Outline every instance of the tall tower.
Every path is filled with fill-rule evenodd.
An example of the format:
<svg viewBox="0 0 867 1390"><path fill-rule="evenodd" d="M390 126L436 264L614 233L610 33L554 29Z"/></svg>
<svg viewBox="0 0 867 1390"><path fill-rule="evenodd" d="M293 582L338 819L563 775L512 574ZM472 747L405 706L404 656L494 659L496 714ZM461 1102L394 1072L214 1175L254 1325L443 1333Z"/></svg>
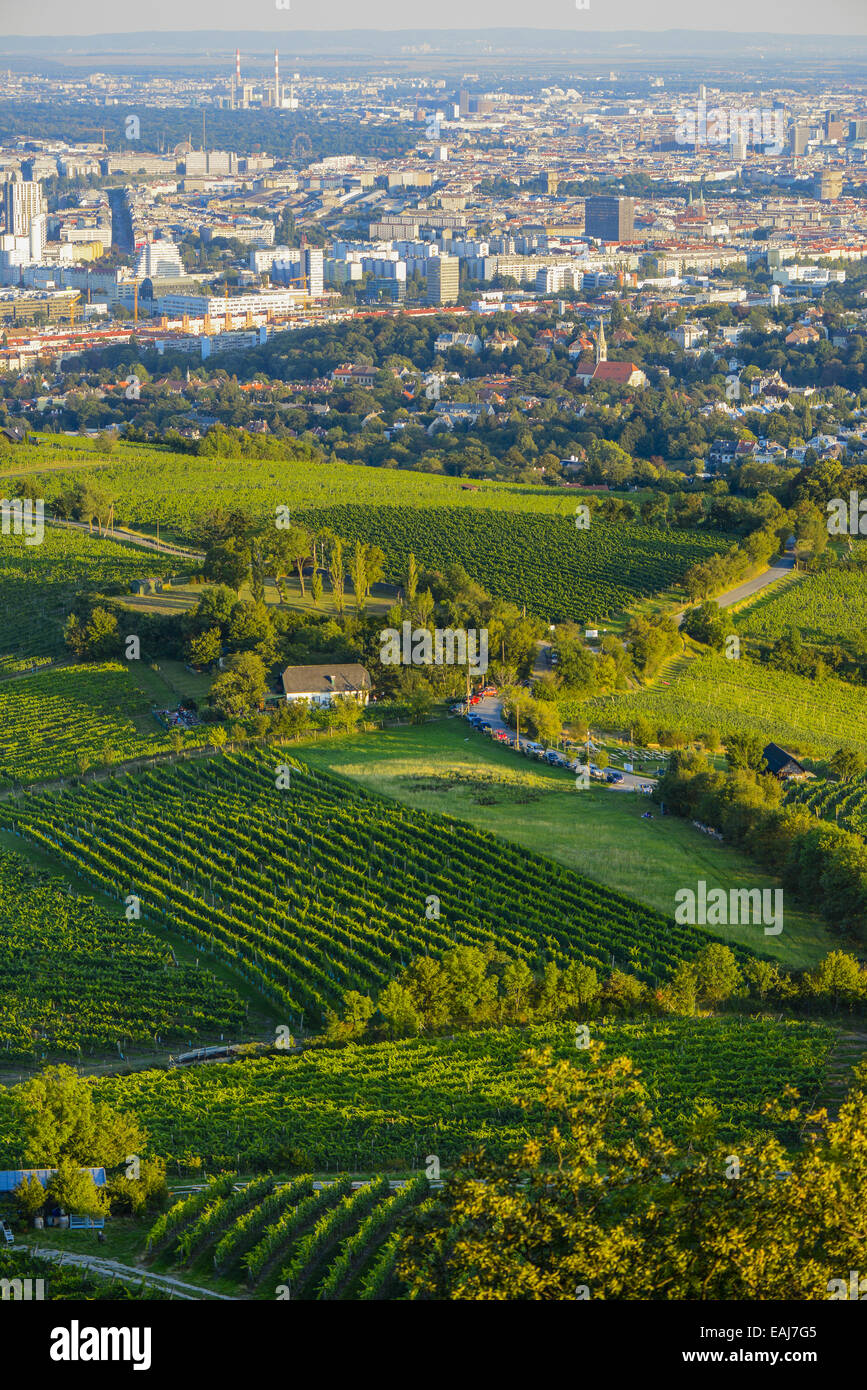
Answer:
<svg viewBox="0 0 867 1390"><path fill-rule="evenodd" d="M278 51L275 47L274 54L274 108L281 107L281 101L279 75L279 60Z"/></svg>
<svg viewBox="0 0 867 1390"><path fill-rule="evenodd" d="M235 81L237 88L241 89L240 49L236 47L235 62Z"/></svg>
<svg viewBox="0 0 867 1390"><path fill-rule="evenodd" d="M598 364L607 361L607 345L604 330L604 324L600 317L599 325L596 337L596 363Z"/></svg>

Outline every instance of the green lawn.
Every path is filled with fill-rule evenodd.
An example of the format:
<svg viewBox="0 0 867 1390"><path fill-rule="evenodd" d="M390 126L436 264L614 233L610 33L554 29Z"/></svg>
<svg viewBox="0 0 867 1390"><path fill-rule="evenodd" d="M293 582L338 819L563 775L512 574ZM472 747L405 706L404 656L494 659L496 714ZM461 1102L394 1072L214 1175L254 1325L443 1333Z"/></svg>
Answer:
<svg viewBox="0 0 867 1390"><path fill-rule="evenodd" d="M160 659L156 670L144 663L138 673L141 682L159 708L167 708L175 706L180 698L190 697L201 703L210 692L213 676L190 670L182 660Z"/></svg>
<svg viewBox="0 0 867 1390"><path fill-rule="evenodd" d="M780 882L738 851L709 838L681 819L661 816L648 797L598 786L577 792L572 775L526 759L469 730L462 720L450 719L427 725L305 743L298 748L306 762L357 780L379 792L424 810L448 814L557 860L668 915L674 914L674 891L705 879L709 887L778 887ZM714 927L713 931L792 965L812 963L836 946L820 921L786 903L783 933L767 937L759 927ZM641 818L651 808L653 820Z"/></svg>
<svg viewBox="0 0 867 1390"><path fill-rule="evenodd" d="M287 600L282 601L273 578L265 580L265 601L267 605L308 614L313 617L336 616L338 611L332 596L330 578L323 574L323 594L319 604L313 603L308 576L305 582L305 595L301 594L300 584L296 576L287 577L283 582ZM206 586L190 583L171 585L160 593L132 595L124 599L124 607L132 611L154 614L177 615L196 607ZM397 599L397 587L383 582L375 584L366 604L367 614L385 614ZM351 584L347 584L345 610L355 612ZM249 584L245 583L239 592L239 597L245 600L252 600L252 592Z"/></svg>

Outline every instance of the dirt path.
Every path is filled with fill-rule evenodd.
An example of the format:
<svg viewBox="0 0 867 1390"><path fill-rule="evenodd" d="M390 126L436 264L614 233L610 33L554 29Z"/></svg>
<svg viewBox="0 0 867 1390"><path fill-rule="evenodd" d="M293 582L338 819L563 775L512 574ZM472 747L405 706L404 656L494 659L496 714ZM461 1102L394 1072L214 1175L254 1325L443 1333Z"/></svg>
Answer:
<svg viewBox="0 0 867 1390"><path fill-rule="evenodd" d="M204 561L204 553L187 549L121 528L111 530L97 530L97 535L102 539L107 539L120 543L132 545L196 563ZM59 528L77 530L93 534L92 528L86 523L46 517L46 523Z"/></svg>
<svg viewBox="0 0 867 1390"><path fill-rule="evenodd" d="M150 1286L165 1292L170 1296L189 1301L203 1300L238 1301L230 1295L221 1294L198 1285L188 1283L172 1276L156 1274L145 1269L139 1269L109 1258L56 1250L52 1248L20 1243L10 1247L16 1251L27 1252L81 1268L86 1268L95 1274L108 1280L117 1279L139 1285L143 1282Z"/></svg>

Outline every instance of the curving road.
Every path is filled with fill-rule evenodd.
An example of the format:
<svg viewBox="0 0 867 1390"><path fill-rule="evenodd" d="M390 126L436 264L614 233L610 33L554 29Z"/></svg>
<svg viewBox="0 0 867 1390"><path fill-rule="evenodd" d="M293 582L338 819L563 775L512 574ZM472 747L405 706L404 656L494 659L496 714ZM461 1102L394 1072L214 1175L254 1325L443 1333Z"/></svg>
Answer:
<svg viewBox="0 0 867 1390"><path fill-rule="evenodd" d="M795 562L793 555L776 556L770 568L713 599L721 610L735 605L773 583L777 582L793 571ZM677 626L682 624L685 609L676 616Z"/></svg>

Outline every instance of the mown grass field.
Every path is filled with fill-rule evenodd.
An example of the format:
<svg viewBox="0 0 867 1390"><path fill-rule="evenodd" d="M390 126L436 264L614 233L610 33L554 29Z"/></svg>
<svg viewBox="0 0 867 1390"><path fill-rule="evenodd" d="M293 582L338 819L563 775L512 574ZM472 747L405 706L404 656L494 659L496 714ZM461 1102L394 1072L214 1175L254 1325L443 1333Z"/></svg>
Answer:
<svg viewBox="0 0 867 1390"><path fill-rule="evenodd" d="M305 743L298 750L308 765L336 772L413 807L459 818L543 856L548 856L669 916L673 913L675 889L694 885L700 877L713 887L778 887L780 880L758 868L747 856L706 836L678 817L662 817L646 796L597 786L577 792L572 775L527 759L469 730L463 720L451 719L428 725ZM760 927L715 927L715 934L774 957L789 965L815 962L836 945L818 918L786 903L783 933L766 937ZM642 819L649 808L654 819Z"/></svg>

